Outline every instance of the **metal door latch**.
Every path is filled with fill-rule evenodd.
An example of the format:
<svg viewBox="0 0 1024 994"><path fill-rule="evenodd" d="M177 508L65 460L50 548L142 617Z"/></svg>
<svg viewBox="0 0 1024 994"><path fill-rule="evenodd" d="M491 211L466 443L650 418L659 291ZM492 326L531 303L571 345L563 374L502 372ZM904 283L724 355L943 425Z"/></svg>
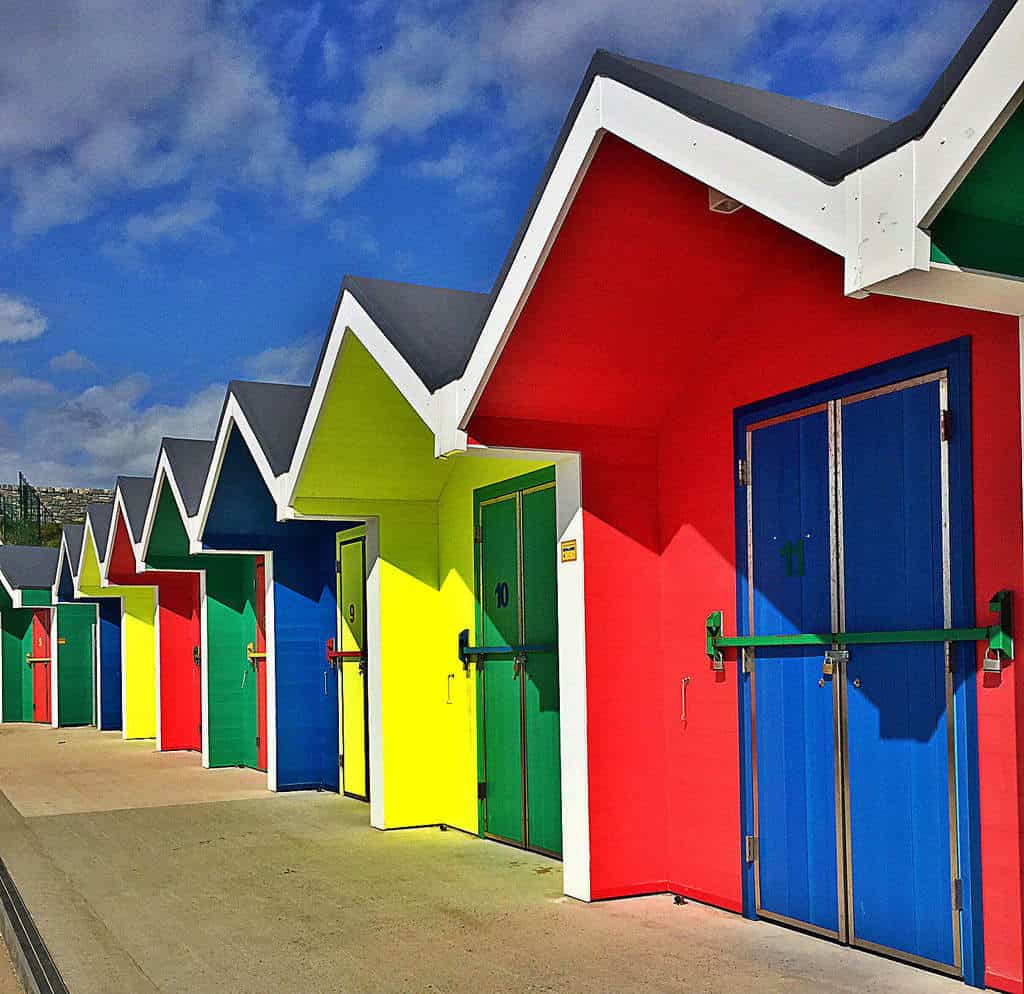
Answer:
<svg viewBox="0 0 1024 994"><path fill-rule="evenodd" d="M837 665L841 664L845 665L849 662L850 656L849 650L830 649L825 651L822 671L824 676L833 676Z"/></svg>

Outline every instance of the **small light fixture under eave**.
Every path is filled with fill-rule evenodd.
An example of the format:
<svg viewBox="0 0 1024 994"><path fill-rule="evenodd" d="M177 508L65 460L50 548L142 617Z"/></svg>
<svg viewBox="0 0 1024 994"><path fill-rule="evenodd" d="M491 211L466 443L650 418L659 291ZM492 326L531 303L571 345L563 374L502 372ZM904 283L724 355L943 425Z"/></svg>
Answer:
<svg viewBox="0 0 1024 994"><path fill-rule="evenodd" d="M720 192L712 187L708 187L708 194L709 208L711 212L721 214L734 214L741 210L744 205L739 201Z"/></svg>

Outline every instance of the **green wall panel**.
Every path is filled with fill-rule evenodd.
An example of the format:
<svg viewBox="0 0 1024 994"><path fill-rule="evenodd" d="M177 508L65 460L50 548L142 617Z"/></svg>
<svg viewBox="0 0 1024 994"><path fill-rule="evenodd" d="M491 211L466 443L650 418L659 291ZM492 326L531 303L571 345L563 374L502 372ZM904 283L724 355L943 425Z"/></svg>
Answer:
<svg viewBox="0 0 1024 994"><path fill-rule="evenodd" d="M33 717L33 705L31 671L25 663L26 655L31 651L32 637L32 614L30 610L0 607L0 631L2 635L2 644L0 648L3 670L3 686L2 717L5 722L31 722Z"/></svg>
<svg viewBox="0 0 1024 994"><path fill-rule="evenodd" d="M94 604L62 604L57 606L57 636L65 641L57 646L58 718L60 726L88 725L95 722L93 685L95 638L97 611Z"/></svg>
<svg viewBox="0 0 1024 994"><path fill-rule="evenodd" d="M256 769L256 680L248 664L245 646L256 639L254 594L255 561L253 556L189 554L188 538L170 487L165 481L162 487L150 542L146 554L146 563L154 569L205 571L207 650L207 679L209 762L211 767L247 766Z"/></svg>
<svg viewBox="0 0 1024 994"><path fill-rule="evenodd" d="M1015 276L1024 277L1024 183L1020 180L1024 171L1024 108L1010 119L958 188L932 225L932 260L965 268Z"/></svg>

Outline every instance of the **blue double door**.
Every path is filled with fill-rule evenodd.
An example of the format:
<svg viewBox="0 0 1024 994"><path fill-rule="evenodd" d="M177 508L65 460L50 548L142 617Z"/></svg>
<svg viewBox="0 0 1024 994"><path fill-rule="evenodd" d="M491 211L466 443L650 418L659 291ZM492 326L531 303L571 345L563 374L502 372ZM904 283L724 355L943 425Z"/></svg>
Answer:
<svg viewBox="0 0 1024 994"><path fill-rule="evenodd" d="M828 659L821 648L758 649L748 657L755 834L746 847L754 866L754 894L758 915L959 975L961 971L951 666L948 644L844 645ZM948 387L944 373L829 402L749 427L745 436L749 463L747 556L749 612L754 635L950 628L949 456L941 425Z"/></svg>

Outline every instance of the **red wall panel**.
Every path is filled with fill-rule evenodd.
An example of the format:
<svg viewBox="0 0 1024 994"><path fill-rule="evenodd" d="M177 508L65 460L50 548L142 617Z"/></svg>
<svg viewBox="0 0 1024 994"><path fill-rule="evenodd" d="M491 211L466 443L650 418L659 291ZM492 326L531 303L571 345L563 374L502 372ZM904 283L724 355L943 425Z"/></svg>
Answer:
<svg viewBox="0 0 1024 994"><path fill-rule="evenodd" d="M844 298L841 260L748 209L729 217L708 212L706 188L613 137L605 137L476 411L469 430L484 443L581 449L585 517L592 880L595 897L642 891L659 879L679 891L737 910L741 902L738 717L735 663L722 675L711 672L702 651L705 614L722 607L735 624L734 408L968 334L972 338L973 421L976 578L979 619L987 619L987 598L1002 586L1022 594L1020 393L1017 319L878 296L861 301ZM1010 987L1022 977L1021 852L1022 755L1019 716L1024 704L1024 668L1017 665L978 687L986 967L991 982ZM690 676L687 725L678 720L681 677ZM621 671L644 675L623 693ZM650 730L658 722L663 744L655 749Z"/></svg>
<svg viewBox="0 0 1024 994"><path fill-rule="evenodd" d="M201 750L201 683L199 669L193 658L193 648L200 645L201 633L198 574L156 571L136 572L136 562L124 519L118 514L108 577L113 584L156 587L158 593L159 657L160 661L159 680L160 704L158 718L160 725L160 745L162 751Z"/></svg>

